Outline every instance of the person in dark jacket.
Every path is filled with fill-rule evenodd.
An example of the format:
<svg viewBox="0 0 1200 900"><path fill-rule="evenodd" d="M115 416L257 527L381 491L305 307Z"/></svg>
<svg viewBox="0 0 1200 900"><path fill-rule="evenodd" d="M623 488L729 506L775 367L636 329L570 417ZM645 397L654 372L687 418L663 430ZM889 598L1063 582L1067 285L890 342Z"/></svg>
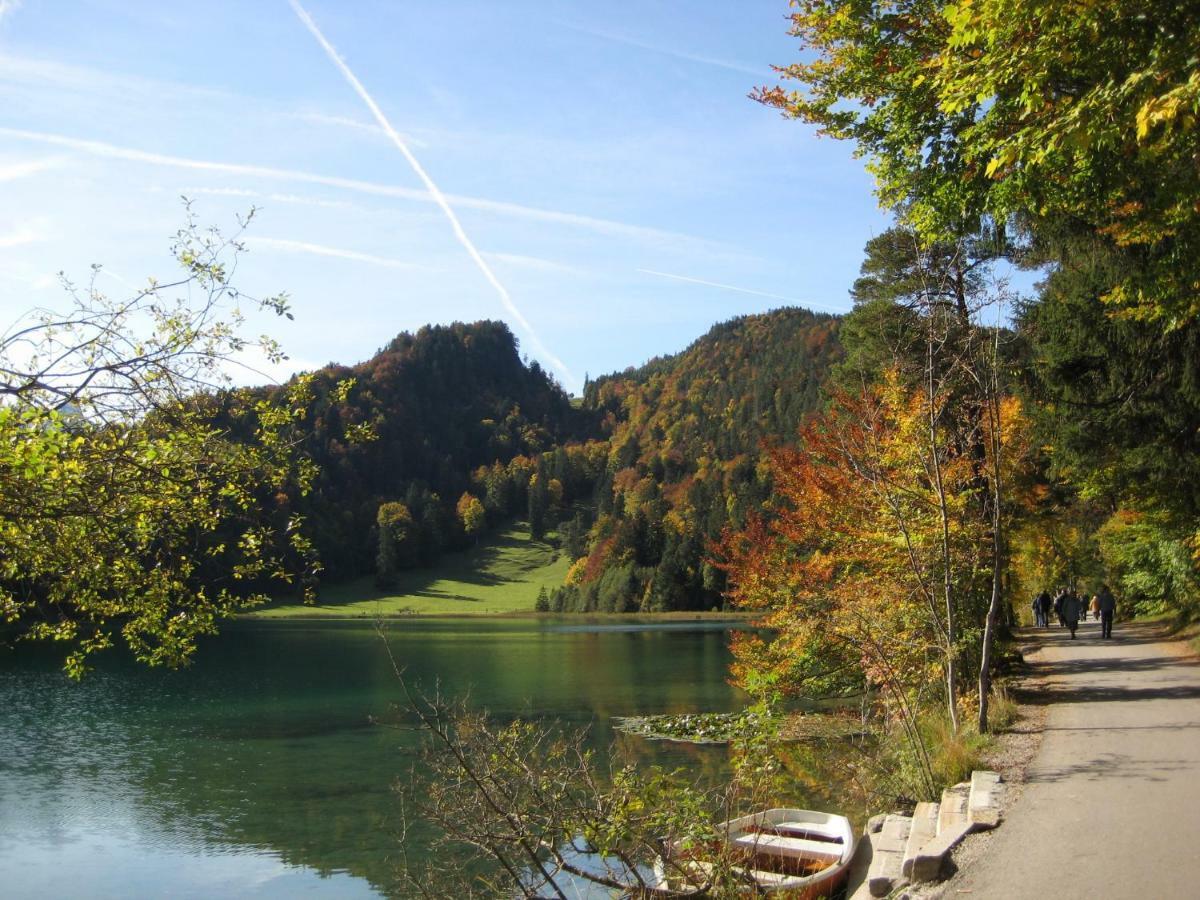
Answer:
<svg viewBox="0 0 1200 900"><path fill-rule="evenodd" d="M1102 629L1102 638L1108 639L1112 637L1112 625L1115 614L1116 602L1115 598L1107 584L1103 584L1097 596L1097 605L1099 610Z"/></svg>
<svg viewBox="0 0 1200 900"><path fill-rule="evenodd" d="M1048 591L1043 590L1035 600L1037 613L1036 612L1037 624L1043 627L1049 627L1049 616L1053 601Z"/></svg>
<svg viewBox="0 0 1200 900"><path fill-rule="evenodd" d="M1073 591L1070 591L1062 597L1061 613L1062 618L1071 634L1071 639L1076 639L1076 631L1079 623L1081 603L1078 597Z"/></svg>

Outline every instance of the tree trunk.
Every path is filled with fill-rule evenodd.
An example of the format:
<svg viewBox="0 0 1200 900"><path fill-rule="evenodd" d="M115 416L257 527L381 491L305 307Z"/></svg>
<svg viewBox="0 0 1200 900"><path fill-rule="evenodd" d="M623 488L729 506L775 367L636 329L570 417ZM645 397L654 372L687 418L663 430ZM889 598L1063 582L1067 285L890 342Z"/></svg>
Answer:
<svg viewBox="0 0 1200 900"><path fill-rule="evenodd" d="M978 728L980 735L989 731L988 718L991 683L992 654L1002 594L1004 535L1003 531L1001 466L1002 436L1001 401L999 387L999 347L994 344L986 376L985 400L990 424L992 525L992 591L982 641L979 677L979 697ZM995 340L999 340L998 331Z"/></svg>
<svg viewBox="0 0 1200 900"><path fill-rule="evenodd" d="M928 374L927 387L928 421L932 466L940 516L944 598L946 619L946 686L948 713L953 734L957 734L959 730L959 717L957 703L957 625L953 599L952 556L950 548L950 525L938 445L936 398L934 387L934 343L932 332L928 341Z"/></svg>

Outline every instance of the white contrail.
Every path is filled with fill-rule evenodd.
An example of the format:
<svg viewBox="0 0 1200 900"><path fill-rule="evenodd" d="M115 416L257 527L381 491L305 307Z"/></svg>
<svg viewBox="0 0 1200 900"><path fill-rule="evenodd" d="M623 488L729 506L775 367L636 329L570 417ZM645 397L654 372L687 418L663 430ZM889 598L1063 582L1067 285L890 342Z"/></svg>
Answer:
<svg viewBox="0 0 1200 900"><path fill-rule="evenodd" d="M15 180L33 176L59 165L62 160L58 157L52 157L43 159L7 164L0 164L0 182Z"/></svg>
<svg viewBox="0 0 1200 900"><path fill-rule="evenodd" d="M753 66L743 63L676 50L667 46L646 41L612 32L580 26L564 22L557 22L561 27L593 37L695 63L712 66L743 73L765 79L773 77L770 66Z"/></svg>
<svg viewBox="0 0 1200 900"><path fill-rule="evenodd" d="M547 359L570 381L576 380L563 362L544 345L526 318L513 301L508 291L496 276L468 236L446 198L415 157L379 107L333 46L325 37L311 17L297 0L288 0L291 7L350 85L363 101L387 136L405 158L449 221L457 239L498 294L503 305L527 334L538 352Z"/></svg>
<svg viewBox="0 0 1200 900"><path fill-rule="evenodd" d="M843 314L850 311L801 299L697 278L647 269L640 268L636 271L658 277L701 285L735 292L778 300L804 307L839 314Z"/></svg>
<svg viewBox="0 0 1200 900"><path fill-rule="evenodd" d="M246 241L251 247L258 246L268 247L286 251L338 258L386 267L415 270L429 268L419 264L383 257L354 250L294 240L265 237L250 237Z"/></svg>
<svg viewBox="0 0 1200 900"><path fill-rule="evenodd" d="M104 158L111 158L150 165L247 176L255 178L308 183L364 194L424 202L435 202L427 191L304 171L174 156L59 134L4 127L0 127L0 136L65 148ZM448 199L456 205L495 214L588 229L601 233L645 242L682 243L700 248L718 246L709 241L690 235L563 211L531 207L508 202L461 195L450 195Z"/></svg>

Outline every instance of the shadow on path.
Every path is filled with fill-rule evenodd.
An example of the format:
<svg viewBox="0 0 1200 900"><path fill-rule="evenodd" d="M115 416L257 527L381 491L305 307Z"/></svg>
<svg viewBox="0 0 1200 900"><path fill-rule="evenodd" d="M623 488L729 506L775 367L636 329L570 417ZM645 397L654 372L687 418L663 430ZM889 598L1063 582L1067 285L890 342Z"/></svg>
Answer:
<svg viewBox="0 0 1200 900"><path fill-rule="evenodd" d="M1131 687L1107 685L1070 686L1054 684L1015 692L1021 702L1036 705L1065 704L1099 702L1133 702L1163 699L1200 699L1200 685L1173 685L1158 687Z"/></svg>
<svg viewBox="0 0 1200 900"><path fill-rule="evenodd" d="M1124 672L1161 671L1166 672L1176 668L1193 668L1200 667L1200 660L1181 658L1151 658L1121 655L1123 656L1072 660L1045 661L1037 663L1037 673L1041 676L1051 678L1058 676L1106 672Z"/></svg>
<svg viewBox="0 0 1200 900"><path fill-rule="evenodd" d="M1028 783L1050 783L1068 780L1100 781L1125 780L1148 782L1169 782L1175 773L1186 772L1194 769L1193 761L1185 759L1156 760L1152 761L1136 759L1126 754L1114 753L1104 753L1068 766L1036 770L1029 773Z"/></svg>

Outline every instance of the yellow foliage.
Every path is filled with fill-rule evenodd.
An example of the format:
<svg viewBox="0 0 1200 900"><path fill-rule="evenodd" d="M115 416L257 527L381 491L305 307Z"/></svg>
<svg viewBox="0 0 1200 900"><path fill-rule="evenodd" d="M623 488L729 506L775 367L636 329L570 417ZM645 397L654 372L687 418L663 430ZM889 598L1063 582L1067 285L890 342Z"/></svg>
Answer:
<svg viewBox="0 0 1200 900"><path fill-rule="evenodd" d="M578 585L582 583L587 566L588 558L584 556L574 562L569 569L564 579L564 583L568 585Z"/></svg>

